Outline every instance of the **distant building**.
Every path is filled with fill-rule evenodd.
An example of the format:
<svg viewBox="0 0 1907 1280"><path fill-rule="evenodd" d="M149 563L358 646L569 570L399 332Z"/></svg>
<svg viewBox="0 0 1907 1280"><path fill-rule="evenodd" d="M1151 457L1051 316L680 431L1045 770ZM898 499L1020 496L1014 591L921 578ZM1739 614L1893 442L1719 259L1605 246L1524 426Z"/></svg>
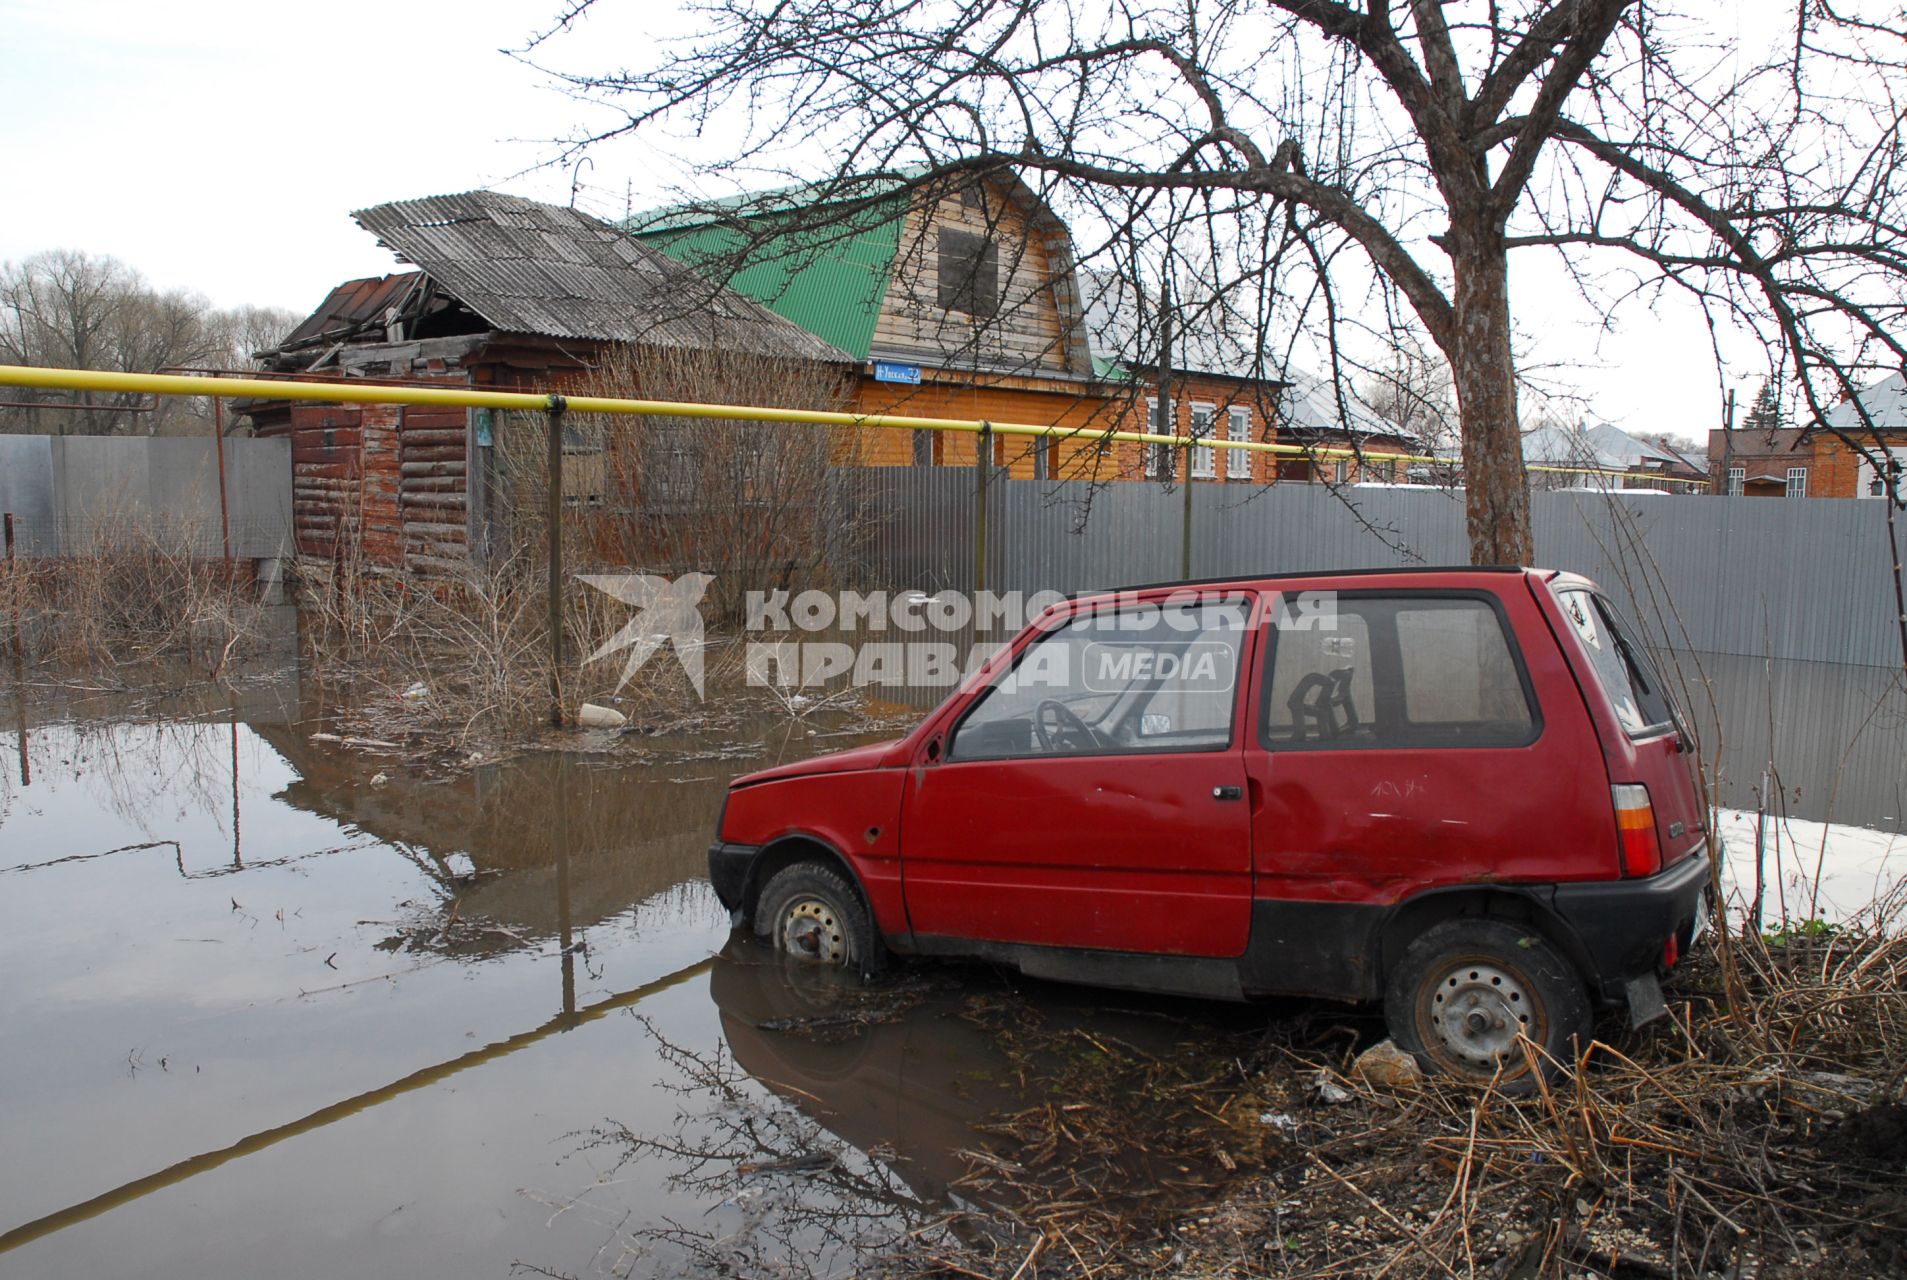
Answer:
<svg viewBox="0 0 1907 1280"><path fill-rule="evenodd" d="M1798 497L1821 496L1812 481L1814 456L1803 429L1778 427L1770 429L1740 428L1733 431L1711 430L1708 449L1712 493L1727 495L1757 497Z"/></svg>
<svg viewBox="0 0 1907 1280"><path fill-rule="evenodd" d="M1707 469L1679 449L1641 439L1608 423L1591 426L1584 422L1575 428L1549 423L1523 434L1523 451L1533 487L1545 489L1592 488L1694 492L1707 488Z"/></svg>
<svg viewBox="0 0 1907 1280"><path fill-rule="evenodd" d="M1827 414L1825 431L1817 427L1808 432L1819 496L1877 499L1892 494L1898 499L1907 497L1907 411L1907 379L1897 373L1860 392L1857 405L1853 400L1843 402Z"/></svg>
<svg viewBox="0 0 1907 1280"><path fill-rule="evenodd" d="M1898 373L1880 381L1832 408L1823 420L1808 426L1711 432L1708 450L1717 493L1756 497L1878 498L1888 494L1890 482L1900 494L1901 476L1907 468L1907 381Z"/></svg>

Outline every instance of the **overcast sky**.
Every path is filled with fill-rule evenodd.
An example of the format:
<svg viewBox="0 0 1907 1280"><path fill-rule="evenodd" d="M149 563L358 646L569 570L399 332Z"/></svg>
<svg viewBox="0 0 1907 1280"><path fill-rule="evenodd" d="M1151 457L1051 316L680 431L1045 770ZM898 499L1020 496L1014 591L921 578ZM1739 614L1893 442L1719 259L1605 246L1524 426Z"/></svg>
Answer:
<svg viewBox="0 0 1907 1280"><path fill-rule="evenodd" d="M487 187L564 204L579 177L578 206L606 217L660 203L683 178L664 152L631 144L600 152L579 172L551 164L556 140L604 119L501 50L518 47L560 8L554 0L337 0L302 7L257 0L1 0L0 261L58 247L113 255L139 269L155 286L195 288L221 307L254 302L308 313L340 280L391 271L394 259L348 217L351 210L391 200ZM1721 412L1707 335L1698 318L1678 305L1605 333L1597 317L1556 305L1559 281L1518 279L1518 318L1556 381L1581 387L1598 415L1630 429L1702 437ZM594 65L644 62L663 27L683 25L664 0L610 0L582 34Z"/></svg>

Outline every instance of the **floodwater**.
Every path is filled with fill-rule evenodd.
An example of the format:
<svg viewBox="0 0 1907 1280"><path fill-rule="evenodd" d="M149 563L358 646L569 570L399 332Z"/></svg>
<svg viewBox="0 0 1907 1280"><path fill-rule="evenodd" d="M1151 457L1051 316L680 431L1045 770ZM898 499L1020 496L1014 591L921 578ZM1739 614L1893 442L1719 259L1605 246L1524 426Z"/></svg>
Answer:
<svg viewBox="0 0 1907 1280"><path fill-rule="evenodd" d="M842 1274L860 1254L942 1214L979 1118L1030 1104L1007 1087L1001 1046L964 1014L976 991L1005 996L1004 980L984 970L908 985L895 1009L820 1036L785 1029L860 997L814 975L791 975L731 928L704 879L706 848L730 773L863 738L781 724L740 750L646 738L641 752L539 753L424 779L390 755L311 739L332 726L300 710L295 682L208 706L185 699L127 720L110 698L15 706L0 803L0 1266L0 1276L668 1275L743 1271ZM1136 1045L1185 1031L1178 1019L1099 1008L1098 998L1060 993L1044 1000Z"/></svg>
<svg viewBox="0 0 1907 1280"><path fill-rule="evenodd" d="M0 810L0 1276L652 1275L777 1269L828 1274L945 1212L980 1118L1025 1105L997 1038L963 1014L974 993L1008 991L988 970L960 970L869 1025L851 1019L829 1036L790 1033L787 1020L830 1014L850 995L788 974L738 938L703 880L706 848L730 773L860 740L785 722L735 751L688 739L507 759L420 777L394 755L311 740L323 730L290 674L219 702L145 700L136 719L118 701L13 684ZM1701 664L1715 695L1697 721L1723 720L1724 803L1743 804L1774 757L1791 814L1902 830L1907 748L1897 673L1710 657ZM1130 998L1036 990L1031 999L1136 1045L1184 1035L1187 1027ZM1192 1010L1193 1029L1237 1025L1238 1011Z"/></svg>

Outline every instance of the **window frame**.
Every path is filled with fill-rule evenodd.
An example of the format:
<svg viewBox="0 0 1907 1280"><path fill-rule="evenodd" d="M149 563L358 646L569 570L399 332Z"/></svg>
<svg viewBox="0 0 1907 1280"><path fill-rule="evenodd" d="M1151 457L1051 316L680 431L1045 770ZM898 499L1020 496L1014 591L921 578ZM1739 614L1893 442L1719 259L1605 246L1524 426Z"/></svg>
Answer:
<svg viewBox="0 0 1907 1280"><path fill-rule="evenodd" d="M1175 446L1155 443L1143 444L1142 467L1144 478L1151 480L1170 481L1176 477ZM1179 402L1175 397L1166 401L1166 418L1161 421L1159 409L1160 399L1156 396L1146 396L1143 401L1146 407L1145 433L1176 435L1176 418Z"/></svg>
<svg viewBox="0 0 1907 1280"><path fill-rule="evenodd" d="M1392 589L1337 590L1336 598L1340 601L1382 600L1406 603L1449 601L1479 602L1488 606L1496 618L1530 716L1529 734L1517 741L1478 743L1343 742L1330 740L1273 742L1268 736L1275 666L1283 631L1270 619L1264 626L1265 637L1257 663L1258 692L1253 701L1256 746L1268 753L1335 751L1443 751L1524 750L1538 743L1546 730L1546 720L1517 634L1500 596L1487 590L1458 588ZM1405 697L1400 681L1398 698ZM1377 664L1373 658L1373 680Z"/></svg>
<svg viewBox="0 0 1907 1280"><path fill-rule="evenodd" d="M1246 719L1252 712L1249 675L1256 658L1256 635L1269 628L1257 602L1223 592L1197 594L1193 603L1200 605L1236 602L1246 608L1246 624L1241 628L1237 670L1231 690L1232 704L1227 737L1222 745L1205 744L1147 749L1124 742L1099 750L970 756L963 756L957 752L958 737L970 719L1006 678L1016 671L1039 644L1047 642L1082 619L1137 606L1159 607L1175 600L1172 594L1106 602L1102 607L1069 613L1063 624L1045 626L1015 652L1011 663L976 691L945 731L945 763L978 765L1109 758L1113 757L1234 753L1241 750Z"/></svg>
<svg viewBox="0 0 1907 1280"><path fill-rule="evenodd" d="M1808 496L1808 468L1800 466L1792 466L1786 469L1786 484L1783 496L1793 498L1804 498Z"/></svg>
<svg viewBox="0 0 1907 1280"><path fill-rule="evenodd" d="M1725 492L1726 496L1741 496L1745 491L1746 467L1728 467L1726 474L1726 483Z"/></svg>
<svg viewBox="0 0 1907 1280"><path fill-rule="evenodd" d="M1194 401L1189 404L1189 436L1191 440L1188 473L1192 479L1217 479L1216 457L1217 451L1212 445L1196 442L1216 438L1217 408L1215 403ZM1206 419L1202 430L1200 424L1201 412Z"/></svg>
<svg viewBox="0 0 1907 1280"><path fill-rule="evenodd" d="M1227 419L1226 440L1235 443L1250 443L1254 437L1254 417L1250 406L1233 404L1226 407ZM1252 480L1252 451L1226 450L1226 480Z"/></svg>
<svg viewBox="0 0 1907 1280"><path fill-rule="evenodd" d="M1876 444L1871 451L1882 456L1884 461L1891 464L1891 472L1885 472L1875 466L1869 458L1858 456L1860 481L1855 496L1862 499L1887 499L1890 477L1893 489L1898 496L1907 497L1907 446L1887 446Z"/></svg>
<svg viewBox="0 0 1907 1280"><path fill-rule="evenodd" d="M998 316L1001 302L999 243L995 238L958 227L942 225L936 230L936 300L943 311L971 316L977 319L990 319ZM947 268L950 256L967 264L965 271L950 274ZM971 252L963 245L962 241L971 243ZM990 283L990 290L982 290L983 283Z"/></svg>

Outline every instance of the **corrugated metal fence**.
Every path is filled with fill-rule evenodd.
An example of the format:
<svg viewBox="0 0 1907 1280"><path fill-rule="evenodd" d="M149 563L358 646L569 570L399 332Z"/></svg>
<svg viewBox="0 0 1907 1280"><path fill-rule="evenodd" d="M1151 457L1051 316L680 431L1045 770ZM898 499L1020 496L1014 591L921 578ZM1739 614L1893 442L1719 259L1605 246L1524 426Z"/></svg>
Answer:
<svg viewBox="0 0 1907 1280"><path fill-rule="evenodd" d="M1584 573L1605 586L1668 649L1886 667L1902 664L1883 503L1852 500L1765 500L1551 491L1532 495L1537 560L1541 565ZM1339 496L1321 485L1231 486L1215 483L1193 487L1191 574L1204 577L1468 562L1462 495L1429 487L1356 487ZM986 587L992 591L1085 590L1178 578L1182 566L1183 492L1151 483L1022 482L996 475L986 489ZM976 474L972 468L890 468L866 475L869 586L968 591L976 587Z"/></svg>
<svg viewBox="0 0 1907 1280"><path fill-rule="evenodd" d="M213 440L194 438L56 437L40 435L0 435L0 512L13 516L16 554L24 557L80 554L101 541L136 533L157 535L209 558L222 553L218 460ZM227 507L233 555L251 560L289 557L291 532L290 447L287 441L237 438L224 441Z"/></svg>

